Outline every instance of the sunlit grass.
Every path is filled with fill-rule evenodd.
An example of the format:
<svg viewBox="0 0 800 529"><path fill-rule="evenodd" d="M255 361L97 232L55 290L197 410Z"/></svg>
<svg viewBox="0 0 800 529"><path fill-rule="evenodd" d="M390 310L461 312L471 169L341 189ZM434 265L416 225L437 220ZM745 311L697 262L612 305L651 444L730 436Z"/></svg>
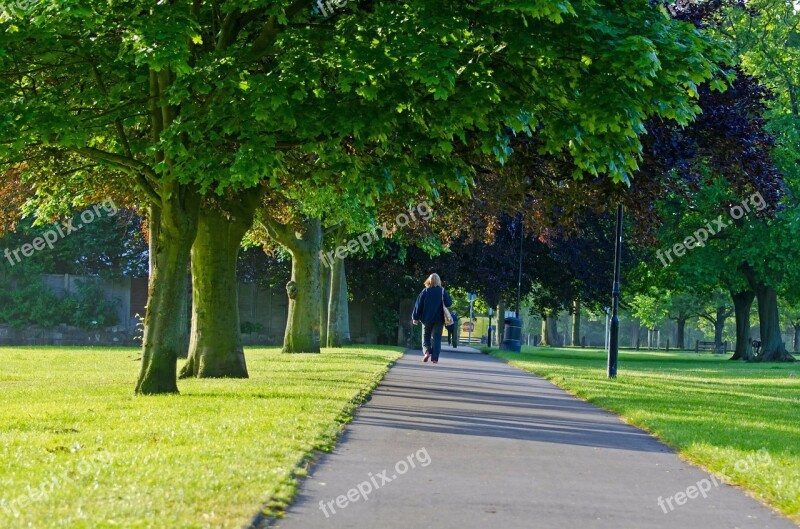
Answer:
<svg viewBox="0 0 800 529"><path fill-rule="evenodd" d="M620 352L618 378L613 380L606 378L606 354L602 351L524 347L522 354L492 351L495 355L518 367L546 378L582 398L619 414L631 423L651 431L689 460L702 465L733 483L739 485L800 522L800 375L800 364L769 364L728 362L729 355L676 353ZM765 448L770 458L759 457L755 453Z"/></svg>
<svg viewBox="0 0 800 529"><path fill-rule="evenodd" d="M127 348L0 348L0 503L0 528L140 529L241 528L264 504L278 509L293 496L296 475L303 475L302 466L314 449L329 449L359 398L370 390L400 353L398 348L365 347L338 351L326 350L320 355L283 355L272 347L246 350L251 379L181 380L179 396L135 397L132 392L139 366L139 350Z"/></svg>

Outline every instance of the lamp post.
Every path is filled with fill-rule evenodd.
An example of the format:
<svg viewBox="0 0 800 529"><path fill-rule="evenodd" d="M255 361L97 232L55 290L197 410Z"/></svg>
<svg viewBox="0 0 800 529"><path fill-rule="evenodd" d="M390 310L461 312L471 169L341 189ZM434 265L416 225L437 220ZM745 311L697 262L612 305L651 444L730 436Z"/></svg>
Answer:
<svg viewBox="0 0 800 529"><path fill-rule="evenodd" d="M516 318L520 318L521 311L520 310L521 288L522 267L523 261L523 252L524 230L524 226L520 217L520 244L519 259L518 282L518 293L516 311Z"/></svg>
<svg viewBox="0 0 800 529"><path fill-rule="evenodd" d="M469 320L470 324L468 334L469 332L468 343L472 343L472 329L474 325L473 318L473 302L477 299L477 295L473 293L469 293L467 298L469 302L470 306Z"/></svg>
<svg viewBox="0 0 800 529"><path fill-rule="evenodd" d="M607 374L608 378L616 378L617 372L619 341L619 320L618 313L620 290L620 263L622 247L622 236L623 206L620 204L617 209L617 219L615 241L614 272L614 280L612 294L612 313L610 335L610 343L608 357L608 367Z"/></svg>
<svg viewBox="0 0 800 529"><path fill-rule="evenodd" d="M488 347L492 347L492 330L493 310L490 306L488 309L489 322L487 340L487 345Z"/></svg>

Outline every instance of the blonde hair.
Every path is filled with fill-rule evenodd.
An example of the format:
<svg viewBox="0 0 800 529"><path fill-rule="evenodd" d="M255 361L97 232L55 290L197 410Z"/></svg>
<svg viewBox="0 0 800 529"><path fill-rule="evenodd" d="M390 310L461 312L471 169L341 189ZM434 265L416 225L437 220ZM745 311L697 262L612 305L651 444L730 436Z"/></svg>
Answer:
<svg viewBox="0 0 800 529"><path fill-rule="evenodd" d="M427 288L436 287L441 287L442 285L441 279L439 275L435 273L433 273L425 280L424 284Z"/></svg>

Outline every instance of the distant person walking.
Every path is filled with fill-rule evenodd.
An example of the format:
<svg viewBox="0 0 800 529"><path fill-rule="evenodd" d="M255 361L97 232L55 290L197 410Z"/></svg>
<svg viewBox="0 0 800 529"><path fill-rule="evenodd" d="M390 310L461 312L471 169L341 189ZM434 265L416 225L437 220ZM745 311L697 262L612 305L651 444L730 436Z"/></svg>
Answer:
<svg viewBox="0 0 800 529"><path fill-rule="evenodd" d="M455 310L451 310L450 312L453 323L452 325L445 325L448 333L447 338L447 344L452 346L454 348L458 348L459 328L459 318Z"/></svg>
<svg viewBox="0 0 800 529"><path fill-rule="evenodd" d="M417 299L412 315L412 322L415 326L422 321L423 327L423 363L431 359L433 364L437 364L441 350L441 342L445 321L443 310L452 305L452 299L442 286L441 279L438 274L433 273L426 279L424 288Z"/></svg>

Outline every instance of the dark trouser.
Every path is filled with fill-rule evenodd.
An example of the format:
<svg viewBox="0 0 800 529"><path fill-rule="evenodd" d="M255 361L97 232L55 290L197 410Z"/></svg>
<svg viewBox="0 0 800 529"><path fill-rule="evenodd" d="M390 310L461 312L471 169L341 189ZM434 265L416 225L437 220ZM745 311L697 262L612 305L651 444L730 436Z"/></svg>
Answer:
<svg viewBox="0 0 800 529"><path fill-rule="evenodd" d="M447 340L447 344L457 348L458 344L457 324L451 325L446 327L448 333Z"/></svg>
<svg viewBox="0 0 800 529"><path fill-rule="evenodd" d="M430 352L432 361L438 361L441 350L441 341L444 328L444 321L428 324L423 324L423 352Z"/></svg>

